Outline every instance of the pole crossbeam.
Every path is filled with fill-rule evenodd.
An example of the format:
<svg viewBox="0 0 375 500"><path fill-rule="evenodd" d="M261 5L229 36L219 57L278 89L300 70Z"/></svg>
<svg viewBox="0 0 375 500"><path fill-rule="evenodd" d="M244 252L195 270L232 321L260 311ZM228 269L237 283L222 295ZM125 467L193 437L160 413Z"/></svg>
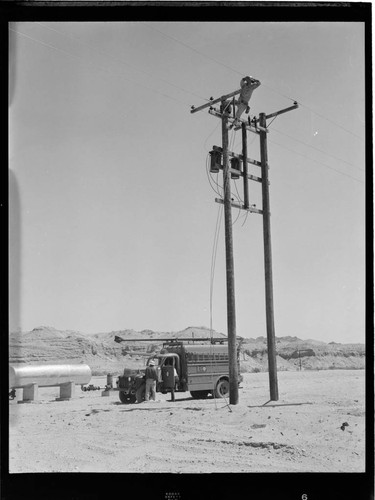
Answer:
<svg viewBox="0 0 375 500"><path fill-rule="evenodd" d="M267 129L263 127L256 127L256 128L251 126L244 120L240 119L239 121L241 124L237 126L234 127L234 130L239 130L241 127L243 122L245 125L247 130L248 130L258 135L259 135L261 131L268 133ZM208 114L210 114L217 117L221 119L223 118L223 114L219 112L214 109L210 109ZM229 117L227 118L228 122L232 123L234 122L234 118Z"/></svg>
<svg viewBox="0 0 375 500"><path fill-rule="evenodd" d="M230 98L240 93L242 89L238 89L238 90L232 92L221 97L216 99L210 100L210 102L205 104L198 107L192 106L191 113L195 113L201 110L211 106L214 104L225 101Z"/></svg>
<svg viewBox="0 0 375 500"><path fill-rule="evenodd" d="M259 167L261 167L261 162L256 160L250 159L252 158L247 157L247 162ZM228 154L233 157L235 157L243 161L243 155L234 153L234 152L228 150ZM217 151L221 153L223 151L221 147L213 145L213 150Z"/></svg>
<svg viewBox="0 0 375 500"><path fill-rule="evenodd" d="M232 207L247 211L252 213L263 214L263 210L258 209L250 206L248 207L232 201L231 204ZM224 204L224 200L220 198L215 198L215 202L222 204Z"/></svg>
<svg viewBox="0 0 375 500"><path fill-rule="evenodd" d="M244 177L244 172L232 168L228 168L229 173L243 177ZM248 173L247 176L247 178L256 182L262 183L262 178L260 177L258 177ZM219 166L220 170L223 170L223 166L221 165Z"/></svg>
<svg viewBox="0 0 375 500"><path fill-rule="evenodd" d="M267 119L275 117L279 115L293 110L298 108L299 106L300 105L296 102L295 101L294 105L272 113L267 115L265 115L265 119ZM258 123L260 120L260 118L255 118L255 121Z"/></svg>

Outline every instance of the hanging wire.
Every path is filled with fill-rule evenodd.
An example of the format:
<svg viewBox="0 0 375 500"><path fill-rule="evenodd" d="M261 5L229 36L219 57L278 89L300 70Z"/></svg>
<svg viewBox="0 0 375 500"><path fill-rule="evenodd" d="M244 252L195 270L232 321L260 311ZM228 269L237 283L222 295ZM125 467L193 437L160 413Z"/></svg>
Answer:
<svg viewBox="0 0 375 500"><path fill-rule="evenodd" d="M205 140L203 148L207 151L206 146L208 140L213 134L217 129L219 127L220 123L219 120L217 124L215 127Z"/></svg>
<svg viewBox="0 0 375 500"><path fill-rule="evenodd" d="M211 347L212 345L211 354L211 374L212 392L215 402L215 407L217 410L216 397L216 393L214 384L213 371L213 358L214 352L212 340L213 338L213 296L214 282L216 261L218 244L220 232L222 218L223 212L223 206L219 204L217 215L214 238L211 260L210 288L210 327Z"/></svg>
<svg viewBox="0 0 375 500"><path fill-rule="evenodd" d="M248 216L250 212L247 210L246 213L244 220L244 222L243 222L241 227L243 227L247 221Z"/></svg>
<svg viewBox="0 0 375 500"><path fill-rule="evenodd" d="M206 161L206 172L208 179L210 185L213 191L220 197L222 197L222 193L218 190L222 190L222 186L216 181L215 180L212 174L210 173L209 168L209 154L207 154ZM211 184L213 183L216 185L217 189Z"/></svg>

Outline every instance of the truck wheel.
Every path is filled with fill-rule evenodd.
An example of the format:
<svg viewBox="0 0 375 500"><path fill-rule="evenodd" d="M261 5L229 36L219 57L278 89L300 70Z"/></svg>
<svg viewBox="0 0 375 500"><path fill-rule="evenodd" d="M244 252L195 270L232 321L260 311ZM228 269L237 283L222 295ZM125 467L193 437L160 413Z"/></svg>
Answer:
<svg viewBox="0 0 375 500"><path fill-rule="evenodd" d="M195 399L203 399L207 398L209 391L203 390L199 391L190 391L190 393L194 400Z"/></svg>
<svg viewBox="0 0 375 500"><path fill-rule="evenodd" d="M136 395L131 393L129 396L129 400L127 401L131 404L134 404L136 401Z"/></svg>
<svg viewBox="0 0 375 500"><path fill-rule="evenodd" d="M120 391L119 394L119 398L121 402L125 404L129 404L130 403L130 399L129 394L127 394L124 392Z"/></svg>
<svg viewBox="0 0 375 500"><path fill-rule="evenodd" d="M215 390L215 397L219 398L226 397L229 393L229 381L225 379L220 379L217 384Z"/></svg>

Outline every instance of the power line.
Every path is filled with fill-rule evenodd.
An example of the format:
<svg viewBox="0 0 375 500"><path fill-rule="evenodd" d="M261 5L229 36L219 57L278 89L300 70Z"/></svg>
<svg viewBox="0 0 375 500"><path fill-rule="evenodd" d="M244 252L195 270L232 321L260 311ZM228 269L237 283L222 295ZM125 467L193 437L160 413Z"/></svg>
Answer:
<svg viewBox="0 0 375 500"><path fill-rule="evenodd" d="M57 33L67 38L75 41L96 51L100 54L102 54L120 63L146 75L154 79L157 79L166 84L183 91L184 92L207 101L209 100L197 94L173 83L161 78L154 75L142 69L138 68L119 58L109 53L99 49L85 42L78 38L55 29L47 26L42 23L35 23L49 30Z"/></svg>
<svg viewBox="0 0 375 500"><path fill-rule="evenodd" d="M214 62L240 75L242 75L242 73L216 59L213 58L203 53L187 44L176 38L172 36L167 34L151 25L146 23L141 23L159 33L165 37L175 41L175 42L180 44L181 45Z"/></svg>
<svg viewBox="0 0 375 500"><path fill-rule="evenodd" d="M320 114L315 111L310 107L304 104L299 100L286 95L277 90L262 82L262 86L283 97L289 100L293 101L297 100L299 104L309 110L314 114L338 127L357 138L363 141L363 138L357 134L346 128L334 121ZM168 35L162 31L146 23L142 23L145 25L164 36L172 40L210 60L234 72L235 73L243 76L243 73L238 71L230 66L225 64L218 60L211 57L192 47L186 43L170 35Z"/></svg>
<svg viewBox="0 0 375 500"><path fill-rule="evenodd" d="M337 157L314 146L306 143L305 142L301 140L291 136L277 129L273 128L272 130L273 130L285 136L310 148L320 152L337 160L338 161L345 163L359 170L363 171L365 170L353 164L352 163Z"/></svg>
<svg viewBox="0 0 375 500"><path fill-rule="evenodd" d="M9 27L9 30L14 32L27 38L32 40L37 43L72 57L79 60L83 60L86 64L94 67L104 72L111 74L115 74L121 76L125 80L139 87L143 87L168 99L181 103L185 106L189 105L189 103L176 98L161 92L151 87L145 86L145 85L125 77L121 73L117 73L101 67L96 64L91 62L86 59L59 48L53 45L43 42L24 33L13 29Z"/></svg>
<svg viewBox="0 0 375 500"><path fill-rule="evenodd" d="M311 109L311 108L304 104L299 101L298 101L300 104L314 114L327 121L337 126L348 133L358 138L358 139L363 140L363 137L362 137L357 134L356 134L350 130L347 129L341 125L330 119L322 115Z"/></svg>
<svg viewBox="0 0 375 500"><path fill-rule="evenodd" d="M364 184L364 182L363 181L332 167L328 165L313 159L307 156L292 149L286 147L272 140L269 141L291 152L299 155L309 160L327 168L334 171L339 174L345 176L362 184Z"/></svg>

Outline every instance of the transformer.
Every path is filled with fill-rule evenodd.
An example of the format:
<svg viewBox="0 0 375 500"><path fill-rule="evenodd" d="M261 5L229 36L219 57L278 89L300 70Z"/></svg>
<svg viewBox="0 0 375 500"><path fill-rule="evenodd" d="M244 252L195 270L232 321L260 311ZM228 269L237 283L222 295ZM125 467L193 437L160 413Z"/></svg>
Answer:
<svg viewBox="0 0 375 500"><path fill-rule="evenodd" d="M236 173L231 172L231 178L234 179L238 179L240 176L241 168L240 161L238 158L234 157L230 159L231 169L237 170L239 172L238 174Z"/></svg>
<svg viewBox="0 0 375 500"><path fill-rule="evenodd" d="M221 153L218 151L213 150L209 152L210 156L210 172L213 173L218 173L220 169L221 165Z"/></svg>

